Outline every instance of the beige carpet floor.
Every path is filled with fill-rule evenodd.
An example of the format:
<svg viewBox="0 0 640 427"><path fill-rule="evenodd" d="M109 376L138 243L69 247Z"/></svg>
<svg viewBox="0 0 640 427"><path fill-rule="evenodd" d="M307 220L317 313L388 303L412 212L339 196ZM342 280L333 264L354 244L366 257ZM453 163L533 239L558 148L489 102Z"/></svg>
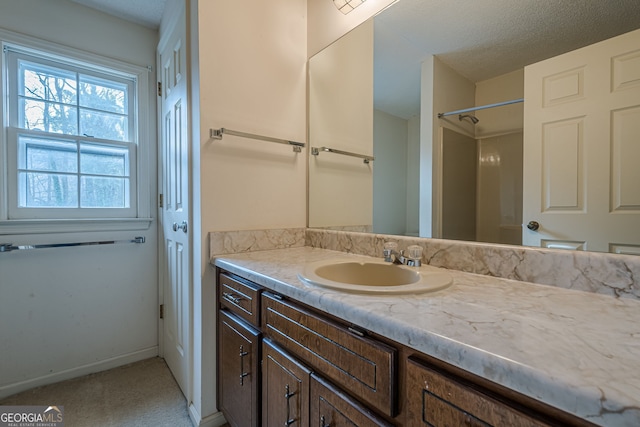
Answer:
<svg viewBox="0 0 640 427"><path fill-rule="evenodd" d="M148 426L173 427L193 427L188 414L186 401L163 359L159 358L152 358L125 366L54 384L40 387L11 396L0 401L0 405L53 405L64 406L64 427L106 427L127 426L144 427Z"/></svg>

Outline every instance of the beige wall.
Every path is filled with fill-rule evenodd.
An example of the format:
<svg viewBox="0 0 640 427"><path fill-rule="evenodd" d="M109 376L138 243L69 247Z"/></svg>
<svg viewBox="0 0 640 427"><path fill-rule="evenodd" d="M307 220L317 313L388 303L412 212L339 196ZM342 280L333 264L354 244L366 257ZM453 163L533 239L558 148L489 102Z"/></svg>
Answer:
<svg viewBox="0 0 640 427"><path fill-rule="evenodd" d="M310 60L309 85L309 136L310 146L320 147L324 146L350 152L368 155L373 155L373 21L362 25ZM375 162L365 165L361 159L321 151L318 156L309 156L309 227L359 226L372 224L373 170Z"/></svg>
<svg viewBox="0 0 640 427"><path fill-rule="evenodd" d="M374 173L373 218L373 231L377 233L407 235L418 236L419 202L420 128L419 115L406 120L378 110L374 110L374 153L376 157Z"/></svg>
<svg viewBox="0 0 640 427"><path fill-rule="evenodd" d="M465 135L474 136L473 125L466 121L459 121L457 116L449 116L438 120L437 114L473 106L475 101L475 85L450 68L436 57L430 57L423 61L421 87L421 121L420 184L420 219L419 232L421 237L441 237L441 191L442 187L441 170L442 159L440 127L448 128Z"/></svg>
<svg viewBox="0 0 640 427"><path fill-rule="evenodd" d="M309 57L314 55L374 15L396 1L397 0L368 0L349 13L345 15L336 8L331 0L307 0L308 14L308 41L307 48Z"/></svg>
<svg viewBox="0 0 640 427"><path fill-rule="evenodd" d="M408 135L409 128L408 121L379 110L374 110L374 152L376 159L373 180L375 191L373 202L373 232L383 234L394 234L405 235L407 230L407 205Z"/></svg>
<svg viewBox="0 0 640 427"><path fill-rule="evenodd" d="M442 190L442 238L459 240L476 241L476 208L477 154L476 142L473 137L459 133L443 127L442 132L443 157L442 168L443 183Z"/></svg>
<svg viewBox="0 0 640 427"><path fill-rule="evenodd" d="M209 139L209 128L223 128L306 143L306 2L302 0L287 0L243 2L226 0L214 2L204 1L199 2L200 147L202 231L214 231L301 227L306 225L306 150L295 154L289 146L225 135L222 141Z"/></svg>
<svg viewBox="0 0 640 427"><path fill-rule="evenodd" d="M408 121L408 136L407 159L407 168L406 172L407 180L407 207L406 230L406 235L419 236L419 201L420 197L419 190L420 177L419 179L420 167L420 116L413 116Z"/></svg>
<svg viewBox="0 0 640 427"><path fill-rule="evenodd" d="M523 114L524 102L515 104L482 110L475 112L475 114L481 121L475 126L476 137L492 136L501 134L521 131L523 127ZM476 83L476 90L475 105L479 106L484 105L492 104L524 97L524 69L520 69L494 78Z"/></svg>
<svg viewBox="0 0 640 427"><path fill-rule="evenodd" d="M193 384L191 414L196 421L216 413L215 378L215 321L215 271L209 263L208 232L215 231L290 228L304 227L306 223L306 192L307 148L298 153L285 145L225 135L222 140L209 140L209 129L227 128L238 131L306 143L306 0L282 0L237 2L233 0L209 1L188 0L191 58L191 118L193 122L192 171L194 226L194 240Z"/></svg>

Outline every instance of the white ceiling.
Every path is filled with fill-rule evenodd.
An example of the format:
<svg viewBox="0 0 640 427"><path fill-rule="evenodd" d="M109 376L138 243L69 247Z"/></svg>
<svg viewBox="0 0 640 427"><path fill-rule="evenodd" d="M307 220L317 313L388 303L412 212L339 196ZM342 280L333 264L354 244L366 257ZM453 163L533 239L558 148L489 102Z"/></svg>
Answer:
<svg viewBox="0 0 640 427"><path fill-rule="evenodd" d="M156 30L159 26L165 6L167 0L70 0L75 2L121 18Z"/></svg>

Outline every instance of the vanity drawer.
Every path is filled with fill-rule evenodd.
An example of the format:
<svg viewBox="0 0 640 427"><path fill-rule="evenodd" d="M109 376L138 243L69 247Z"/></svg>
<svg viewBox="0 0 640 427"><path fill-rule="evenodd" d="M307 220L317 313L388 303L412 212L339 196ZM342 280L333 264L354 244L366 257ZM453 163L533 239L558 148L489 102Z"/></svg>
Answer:
<svg viewBox="0 0 640 427"><path fill-rule="evenodd" d="M260 297L261 288L248 282L241 281L230 276L224 273L219 273L218 300L221 306L236 314L243 319L255 326L259 326L260 318Z"/></svg>
<svg viewBox="0 0 640 427"><path fill-rule="evenodd" d="M514 427L542 427L551 425L537 419L530 415L511 406L515 404L502 399L494 398L485 393L465 380L441 373L420 361L410 357L407 364L407 395L409 419L422 421L414 425L421 425L435 427L458 425L485 427L497 426Z"/></svg>
<svg viewBox="0 0 640 427"><path fill-rule="evenodd" d="M397 382L396 378L397 350L368 336L360 336L352 332L346 327L312 312L295 304L265 292L262 296L263 324L263 333L327 378L353 395L376 408L384 414L393 417L397 412Z"/></svg>

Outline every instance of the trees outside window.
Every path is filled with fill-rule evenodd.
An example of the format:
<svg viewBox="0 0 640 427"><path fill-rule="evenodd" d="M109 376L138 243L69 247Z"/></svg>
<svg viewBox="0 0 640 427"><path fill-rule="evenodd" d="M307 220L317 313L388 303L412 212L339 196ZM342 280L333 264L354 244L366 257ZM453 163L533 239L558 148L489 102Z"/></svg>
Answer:
<svg viewBox="0 0 640 427"><path fill-rule="evenodd" d="M16 217L22 217L21 212L28 212L25 217L61 217L74 210L73 217L102 216L106 211L131 210L135 204L135 186L137 139L135 105L136 82L134 77L102 68L91 67L63 58L53 58L49 55L38 56L31 51L25 52L18 49L9 49L6 55L9 80L9 162L15 161L15 168L8 168L15 176L11 177L14 204L12 211ZM125 214L112 212L111 216L132 216Z"/></svg>

